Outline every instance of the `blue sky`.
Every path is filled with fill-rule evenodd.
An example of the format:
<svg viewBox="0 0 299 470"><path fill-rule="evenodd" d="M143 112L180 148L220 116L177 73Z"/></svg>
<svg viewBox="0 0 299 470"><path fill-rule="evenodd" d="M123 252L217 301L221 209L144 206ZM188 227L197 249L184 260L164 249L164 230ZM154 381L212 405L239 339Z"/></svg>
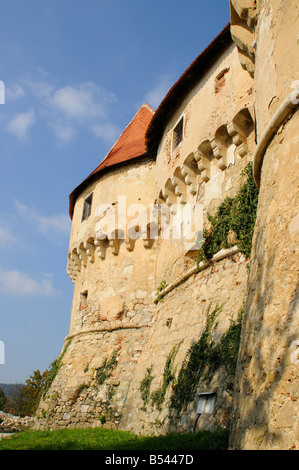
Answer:
<svg viewBox="0 0 299 470"><path fill-rule="evenodd" d="M35 370L44 371L59 354L69 330L73 285L65 272L71 222L68 213L68 196L77 185L94 170L144 102L156 109L168 90L197 56L229 22L229 1L170 0L84 0L11 0L1 3L0 28L0 78L5 86L5 104L0 104L0 198L0 339L5 350L5 364L0 364L0 383L24 383Z"/></svg>

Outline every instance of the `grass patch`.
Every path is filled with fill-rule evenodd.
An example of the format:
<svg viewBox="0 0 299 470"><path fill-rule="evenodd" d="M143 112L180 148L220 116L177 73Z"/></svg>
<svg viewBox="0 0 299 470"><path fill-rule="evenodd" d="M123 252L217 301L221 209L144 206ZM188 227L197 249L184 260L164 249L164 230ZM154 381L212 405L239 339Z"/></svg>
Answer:
<svg viewBox="0 0 299 470"><path fill-rule="evenodd" d="M194 434L190 433L176 433L163 436L139 436L130 432L110 430L102 428L90 428L86 429L65 429L50 431L24 431L7 438L0 439L0 450L185 450L227 450L228 444L228 431L222 429L214 431L202 431Z"/></svg>

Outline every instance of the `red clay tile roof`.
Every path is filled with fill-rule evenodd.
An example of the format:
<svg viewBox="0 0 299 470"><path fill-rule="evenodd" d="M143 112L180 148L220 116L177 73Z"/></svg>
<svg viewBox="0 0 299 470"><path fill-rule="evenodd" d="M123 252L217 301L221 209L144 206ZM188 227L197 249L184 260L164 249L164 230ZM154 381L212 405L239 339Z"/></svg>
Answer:
<svg viewBox="0 0 299 470"><path fill-rule="evenodd" d="M164 131L165 126L173 113L182 100L208 69L214 64L217 59L229 45L233 43L230 32L230 22L225 27L213 41L201 52L172 87L164 98L153 116L146 133L146 146L149 154L156 154L158 147Z"/></svg>
<svg viewBox="0 0 299 470"><path fill-rule="evenodd" d="M69 214L72 219L75 202L80 193L106 169L129 161L146 154L145 135L148 125L155 111L147 104L143 104L127 127L125 129L109 152L96 169L77 187L72 192L69 197Z"/></svg>

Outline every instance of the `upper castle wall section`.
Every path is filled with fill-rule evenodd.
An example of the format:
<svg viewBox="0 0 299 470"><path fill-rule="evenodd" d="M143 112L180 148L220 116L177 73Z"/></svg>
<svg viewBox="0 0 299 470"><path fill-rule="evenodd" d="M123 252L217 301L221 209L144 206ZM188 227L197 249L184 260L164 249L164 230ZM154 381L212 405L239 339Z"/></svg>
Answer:
<svg viewBox="0 0 299 470"><path fill-rule="evenodd" d="M155 179L155 201L167 207L170 214L170 227L176 228L174 220L178 212L186 210L188 206L194 214L192 222L199 227L195 231L199 231L207 222L207 213L213 213L227 196L233 197L239 188L241 172L251 159L255 148L255 131L253 100L253 80L240 65L237 48L229 37L224 48L219 37L217 40L220 48L205 67L197 69L197 61L189 68L188 73L193 79L193 87L186 86L186 91L182 91L172 104L171 92L156 112L157 116L152 119L151 128L156 126L155 119L159 124L159 114L163 108L168 108L168 113L164 113L163 130L157 148ZM185 243L186 239L179 239L170 231L170 237L162 241L157 261L157 278L168 283L172 282L194 263L197 248ZM196 220L195 208L202 213L202 220ZM185 80L184 76L174 85L174 91ZM147 134L154 136L150 128Z"/></svg>
<svg viewBox="0 0 299 470"><path fill-rule="evenodd" d="M127 207L137 203L147 206L152 203L154 198L153 183L153 161L148 159L143 159L132 165L128 165L112 169L107 173L102 176L96 181L87 186L76 202L74 210L70 242L70 250L83 241L87 241L89 237L95 237L96 233L96 226L103 216L99 208L106 205L115 209L116 221L118 218L118 204L120 196L125 198ZM90 206L90 214L84 217L84 205L89 204L88 199L92 194L92 200Z"/></svg>
<svg viewBox="0 0 299 470"><path fill-rule="evenodd" d="M248 75L240 66L235 45L230 44L221 56L198 80L196 84L181 101L165 125L163 135L157 152L156 173L156 196L165 199L168 193L174 186L173 194L181 180L186 185L185 194L179 194L179 188L175 191L181 196L180 202L188 202L205 187L205 192L209 190L208 182L217 180L221 181L226 169L231 166L236 164L240 158L252 151L254 146L254 114L253 110L252 81ZM178 142L177 129L182 125L180 142Z"/></svg>
<svg viewBox="0 0 299 470"><path fill-rule="evenodd" d="M195 187L188 189L198 190L199 186L219 174L236 161L233 157L232 148L229 156L226 151L231 144L239 148L239 154L245 154L252 149L252 142L246 147L248 141L247 137L252 133L254 116L253 109L252 80L240 66L235 45L231 43L217 60L203 74L202 72L193 88L182 98L165 124L164 131L157 152L156 180L157 194L168 185L167 180L173 178L179 172L178 168L188 173L188 168L193 169ZM181 137L177 134L181 126Z"/></svg>
<svg viewBox="0 0 299 470"><path fill-rule="evenodd" d="M128 252L132 251L134 241L142 235L138 230L138 222L134 223L136 216L136 211L142 212L142 208L148 208L154 198L154 164L152 159L141 159L137 162L113 169L86 187L76 202L74 209L68 256L68 272L73 280L76 280L78 273L97 258L104 260L108 251L116 255L119 251L121 242L125 245ZM129 225L132 225L136 235L129 238Z"/></svg>

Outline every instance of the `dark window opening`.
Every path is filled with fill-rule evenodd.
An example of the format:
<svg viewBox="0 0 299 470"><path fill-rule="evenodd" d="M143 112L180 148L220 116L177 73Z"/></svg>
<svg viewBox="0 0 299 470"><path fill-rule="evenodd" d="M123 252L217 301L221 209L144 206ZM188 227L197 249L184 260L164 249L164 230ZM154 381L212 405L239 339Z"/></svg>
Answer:
<svg viewBox="0 0 299 470"><path fill-rule="evenodd" d="M174 129L173 132L173 150L179 145L183 138L183 117L178 123Z"/></svg>
<svg viewBox="0 0 299 470"><path fill-rule="evenodd" d="M85 197L83 208L82 217L82 221L89 217L91 213L91 209L92 203L93 193L91 193L86 199Z"/></svg>
<svg viewBox="0 0 299 470"><path fill-rule="evenodd" d="M218 93L225 84L225 75L228 73L229 69L230 68L226 68L220 72L217 76L215 80L215 93Z"/></svg>
<svg viewBox="0 0 299 470"><path fill-rule="evenodd" d="M87 291L80 293L80 310L83 309L85 309L87 306L88 291Z"/></svg>

